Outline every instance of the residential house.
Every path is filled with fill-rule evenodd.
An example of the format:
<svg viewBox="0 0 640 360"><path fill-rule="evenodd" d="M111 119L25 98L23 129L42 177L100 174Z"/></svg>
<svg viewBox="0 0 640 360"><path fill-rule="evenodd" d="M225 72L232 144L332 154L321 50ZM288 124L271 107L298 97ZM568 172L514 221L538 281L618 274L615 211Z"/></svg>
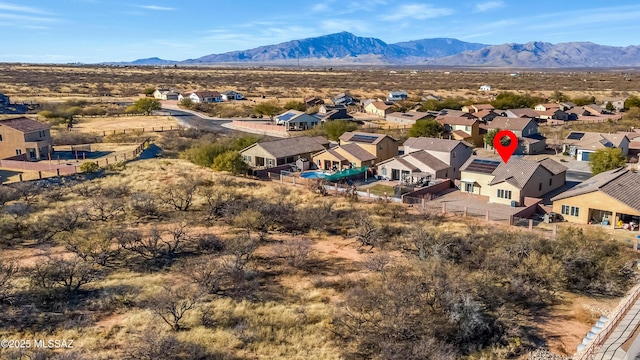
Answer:
<svg viewBox="0 0 640 360"><path fill-rule="evenodd" d="M488 131L497 130L510 130L518 137L519 143L514 153L519 155L524 154L535 154L543 152L546 147L546 138L539 133L537 123L534 119L528 118L518 118L496 117L487 127ZM485 144L486 147L493 148L492 144Z"/></svg>
<svg viewBox="0 0 640 360"><path fill-rule="evenodd" d="M321 122L333 120L350 120L354 118L347 113L347 107L344 105L330 105L322 104L316 113L312 115L320 120Z"/></svg>
<svg viewBox="0 0 640 360"><path fill-rule="evenodd" d="M477 115L466 112L460 111L462 110L447 109L443 109L439 112L438 116L448 116L459 117L476 118L476 116Z"/></svg>
<svg viewBox="0 0 640 360"><path fill-rule="evenodd" d="M566 112L566 111L571 109L577 106L576 105L576 104L570 101L565 101L567 102L561 102L559 103L560 107L560 109Z"/></svg>
<svg viewBox="0 0 640 360"><path fill-rule="evenodd" d="M489 85L482 85L479 90L482 91L491 91L491 86Z"/></svg>
<svg viewBox="0 0 640 360"><path fill-rule="evenodd" d="M0 108L8 107L10 104L10 97L1 93L0 94Z"/></svg>
<svg viewBox="0 0 640 360"><path fill-rule="evenodd" d="M539 113L533 109L527 108L518 108L516 109L499 110L497 111L502 117L515 118L528 118L535 119L539 117Z"/></svg>
<svg viewBox="0 0 640 360"><path fill-rule="evenodd" d="M582 106L577 106L565 111L571 116L575 117L576 120L580 117L587 116L592 116L591 112L586 109Z"/></svg>
<svg viewBox="0 0 640 360"><path fill-rule="evenodd" d="M311 97L303 99L303 101L305 104L306 108L310 108L316 106L318 106L324 104L324 100L318 97L314 96L312 97Z"/></svg>
<svg viewBox="0 0 640 360"><path fill-rule="evenodd" d="M311 161L313 154L328 148L330 142L325 138L320 136L314 137L303 136L299 137L288 138L272 141L255 143L240 151L243 160L252 168L271 168L287 164L293 164L299 159L305 159Z"/></svg>
<svg viewBox="0 0 640 360"><path fill-rule="evenodd" d="M370 167L374 166L376 159L376 155L372 154L356 143L348 143L331 148L323 150L313 155L312 161L320 169L327 170L340 171L347 169L358 167Z"/></svg>
<svg viewBox="0 0 640 360"><path fill-rule="evenodd" d="M594 104L584 105L584 109L588 112L593 116L598 116L604 114L608 114L609 112L604 108Z"/></svg>
<svg viewBox="0 0 640 360"><path fill-rule="evenodd" d="M348 106L357 104L354 98L348 94L344 93L341 93L332 98L332 101L334 105L344 105Z"/></svg>
<svg viewBox="0 0 640 360"><path fill-rule="evenodd" d="M52 151L52 142L50 132L50 126L26 117L19 117L10 119L0 120L0 159L17 157L26 160L37 160L46 159Z"/></svg>
<svg viewBox="0 0 640 360"><path fill-rule="evenodd" d="M490 104L473 104L475 105L462 106L461 111L468 113L476 113L485 110L495 110L495 108Z"/></svg>
<svg viewBox="0 0 640 360"><path fill-rule="evenodd" d="M540 198L548 193L565 185L567 167L549 158L538 161L530 161L512 158L507 163L491 159L483 159L472 156L463 166L461 170L460 191L489 197L488 202L515 206L519 206L524 203L524 197Z"/></svg>
<svg viewBox="0 0 640 360"><path fill-rule="evenodd" d="M485 124L491 121L496 117L500 115L493 110L482 110L471 114L474 116L478 119L483 123Z"/></svg>
<svg viewBox="0 0 640 360"><path fill-rule="evenodd" d="M403 143L404 154L407 154L422 150L426 151L430 154L451 167L451 172L449 172L447 177L451 179L460 179L460 169L465 162L469 159L473 151L473 146L467 142L456 140L421 137L410 137Z"/></svg>
<svg viewBox="0 0 640 360"><path fill-rule="evenodd" d="M311 128L317 125L320 121L318 118L300 111L292 109L274 117L275 124L285 126L287 131L294 130L306 130Z"/></svg>
<svg viewBox="0 0 640 360"><path fill-rule="evenodd" d="M221 93L221 100L224 101L241 100L244 98L242 94L238 92L228 90Z"/></svg>
<svg viewBox="0 0 640 360"><path fill-rule="evenodd" d="M176 90L160 88L155 90L153 94L154 98L161 100L179 100L180 93Z"/></svg>
<svg viewBox="0 0 640 360"><path fill-rule="evenodd" d="M411 125L415 124L417 120L425 119L431 117L433 117L427 112L409 111L405 113L401 112L397 112L391 113L386 116L386 120L390 122L407 125Z"/></svg>
<svg viewBox="0 0 640 360"><path fill-rule="evenodd" d="M408 94L406 91L402 90L392 90L394 91L390 91L389 95L387 97L387 101L400 101L407 100L408 98Z"/></svg>
<svg viewBox="0 0 640 360"><path fill-rule="evenodd" d="M391 113L393 112L393 108L391 103L380 101L375 101L367 105L366 105L364 109L366 113L371 114L377 116L381 118L386 118L387 114Z"/></svg>
<svg viewBox="0 0 640 360"><path fill-rule="evenodd" d="M194 103L215 103L222 102L223 100L222 96L219 92L215 91L198 91L192 92L187 94L186 98L188 98ZM181 101L186 97L180 93L179 99L177 100Z"/></svg>
<svg viewBox="0 0 640 360"><path fill-rule="evenodd" d="M574 119L573 118L573 116L559 108L552 108L552 109L545 111L536 111L537 115L538 113L538 118L542 119L543 120L549 120L551 119L556 120L560 120L565 121Z"/></svg>
<svg viewBox="0 0 640 360"><path fill-rule="evenodd" d="M630 140L625 134L616 133L612 134L591 132L584 132L572 131L567 136L563 142L563 151L574 157L579 161L589 161L590 154L600 149L611 148L619 148L623 155L628 155Z"/></svg>
<svg viewBox="0 0 640 360"><path fill-rule="evenodd" d="M534 107L534 110L539 111L548 111L554 109L560 109L561 107L561 105L560 104L552 103L542 103L544 104L539 104Z"/></svg>
<svg viewBox="0 0 640 360"><path fill-rule="evenodd" d="M441 116L436 119L444 128L443 138L449 138L455 140L462 140L477 146L483 146L483 134L481 134L480 126L480 122L477 118L472 119L461 117Z"/></svg>
<svg viewBox="0 0 640 360"><path fill-rule="evenodd" d="M347 132L339 137L341 146L352 143L358 145L371 154L375 155L377 163L378 162L394 157L398 155L398 141L388 135L384 134L357 132Z"/></svg>
<svg viewBox="0 0 640 360"><path fill-rule="evenodd" d="M570 222L584 224L601 224L613 227L619 226L620 222L627 223L634 222L637 226L640 222L640 173L630 171L624 168L620 168L597 174L574 187L552 198L553 204L553 211L562 215L564 219Z"/></svg>
<svg viewBox="0 0 640 360"><path fill-rule="evenodd" d="M408 154L400 155L382 162L377 165L377 174L383 178L408 184L422 184L430 182L436 179L447 179L453 176L453 172L451 166L434 156L425 150L419 150Z"/></svg>

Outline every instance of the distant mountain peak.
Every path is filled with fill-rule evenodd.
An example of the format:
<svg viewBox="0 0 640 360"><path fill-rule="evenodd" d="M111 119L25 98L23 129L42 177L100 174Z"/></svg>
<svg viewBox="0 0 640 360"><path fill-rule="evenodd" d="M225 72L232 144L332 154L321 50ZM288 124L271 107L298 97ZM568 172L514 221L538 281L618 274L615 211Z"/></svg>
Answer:
<svg viewBox="0 0 640 360"><path fill-rule="evenodd" d="M465 42L452 38L435 38L401 42L390 44L374 37L361 37L346 31L294 40L274 45L261 46L257 48L210 55L178 62L160 59L156 57L137 60L129 64L140 65L159 65L182 64L186 65L233 64L257 64L290 65L302 62L306 65L407 65L529 67L631 67L640 66L640 50L639 46L618 47L598 45L590 42L575 42L555 44L541 41L531 41L523 44L515 43L492 45Z"/></svg>

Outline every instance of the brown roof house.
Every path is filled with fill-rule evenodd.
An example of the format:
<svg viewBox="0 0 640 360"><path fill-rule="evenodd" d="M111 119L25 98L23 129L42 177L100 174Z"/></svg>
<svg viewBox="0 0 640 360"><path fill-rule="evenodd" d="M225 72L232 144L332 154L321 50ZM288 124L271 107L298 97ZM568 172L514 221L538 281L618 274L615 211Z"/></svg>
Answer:
<svg viewBox="0 0 640 360"><path fill-rule="evenodd" d="M611 148L619 148L623 155L628 155L630 142L629 138L624 134L617 133L611 134L591 132L587 132L571 131L563 141L563 151L574 157L579 161L589 161L590 154L600 149Z"/></svg>
<svg viewBox="0 0 640 360"><path fill-rule="evenodd" d="M427 112L409 111L404 113L402 112L395 112L391 113L386 116L386 120L390 122L407 125L411 125L415 124L418 120L425 119L433 116Z"/></svg>
<svg viewBox="0 0 640 360"><path fill-rule="evenodd" d="M424 150L431 155L451 167L451 171L445 177L452 179L460 179L460 169L471 155L473 150L473 146L467 142L456 140L431 138L425 137L410 137L403 143L404 153L407 154Z"/></svg>
<svg viewBox="0 0 640 360"><path fill-rule="evenodd" d="M566 167L555 161L548 158L538 161L529 161L512 158L507 163L497 160L472 157L463 165L461 170L460 191L488 197L488 202L515 206L519 206L524 203L524 197L539 198L551 191L564 186L566 177Z"/></svg>
<svg viewBox="0 0 640 360"><path fill-rule="evenodd" d="M418 184L427 183L435 179L447 179L453 177L453 172L451 166L424 150L417 151L395 157L382 162L377 165L377 174L383 178L408 184Z"/></svg>
<svg viewBox="0 0 640 360"><path fill-rule="evenodd" d="M338 171L358 167L371 167L375 164L376 156L355 143L349 143L332 148L323 150L313 155L312 161L320 169Z"/></svg>
<svg viewBox="0 0 640 360"><path fill-rule="evenodd" d="M497 111L501 114L501 116L513 118L534 118L532 119L538 118L539 114L538 112L532 109L528 108L519 108L515 109L511 109L501 110Z"/></svg>
<svg viewBox="0 0 640 360"><path fill-rule="evenodd" d="M598 174L570 189L552 198L553 204L553 211L562 215L564 219L570 222L585 224L600 224L614 227L634 222L637 226L640 222L640 173L630 171L624 168L620 168Z"/></svg>
<svg viewBox="0 0 640 360"><path fill-rule="evenodd" d="M320 136L312 137L302 136L252 144L239 152L243 159L251 168L269 168L294 163L301 158L311 161L313 154L328 148L330 142L325 138Z"/></svg>
<svg viewBox="0 0 640 360"><path fill-rule="evenodd" d="M364 107L364 111L369 114L377 116L381 118L386 118L387 114L393 113L393 104L388 102L380 101L375 101L370 103Z"/></svg>
<svg viewBox="0 0 640 360"><path fill-rule="evenodd" d="M464 117L441 116L436 119L443 126L444 130L443 137L455 140L462 140L477 146L482 146L483 142L483 136L479 127L480 123L480 119L471 119Z"/></svg>
<svg viewBox="0 0 640 360"><path fill-rule="evenodd" d="M543 152L546 147L546 138L538 132L538 124L534 119L528 118L517 118L497 117L492 122L487 125L488 131L497 130L509 130L515 133L519 140L518 148L515 150L514 154L537 154ZM493 148L492 144L485 144L485 147L491 149Z"/></svg>
<svg viewBox="0 0 640 360"><path fill-rule="evenodd" d="M485 110L495 110L495 107L490 104L473 104L475 105L462 106L461 111L468 113L476 113Z"/></svg>
<svg viewBox="0 0 640 360"><path fill-rule="evenodd" d="M376 162L380 162L398 155L398 141L388 135L375 133L351 132L346 132L339 138L341 147L347 144L356 144L368 152L375 156Z"/></svg>
<svg viewBox="0 0 640 360"><path fill-rule="evenodd" d="M0 120L0 159L14 158L24 160L34 160L46 159L52 151L52 143L50 133L50 126L26 117L20 117L11 119Z"/></svg>

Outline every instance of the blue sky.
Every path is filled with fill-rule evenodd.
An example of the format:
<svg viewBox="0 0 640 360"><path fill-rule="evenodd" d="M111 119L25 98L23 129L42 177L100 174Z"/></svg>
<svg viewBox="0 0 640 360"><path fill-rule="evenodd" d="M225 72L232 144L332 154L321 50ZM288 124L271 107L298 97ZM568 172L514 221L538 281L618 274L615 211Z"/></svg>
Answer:
<svg viewBox="0 0 640 360"><path fill-rule="evenodd" d="M635 1L532 1L512 0L463 1L319 0L315 1L297 0L168 1L162 0L0 0L0 37L2 44L0 62L25 62L44 63L127 61L156 56L164 59L179 60L279 43L290 40L346 31L362 36L376 37L388 43L436 37L451 37L466 41L490 44L536 41L558 42L589 41L605 45L624 46L640 44L640 5Z"/></svg>

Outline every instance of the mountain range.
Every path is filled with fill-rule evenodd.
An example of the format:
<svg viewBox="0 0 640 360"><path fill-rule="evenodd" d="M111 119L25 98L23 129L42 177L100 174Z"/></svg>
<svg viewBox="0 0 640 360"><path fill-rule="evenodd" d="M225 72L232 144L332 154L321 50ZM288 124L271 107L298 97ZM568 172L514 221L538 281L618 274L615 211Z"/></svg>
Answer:
<svg viewBox="0 0 640 360"><path fill-rule="evenodd" d="M600 45L588 42L573 42L554 44L543 42L529 42L525 44L513 44L491 45L466 42L449 38L426 39L389 44L377 38L357 36L348 32L341 32L322 36L291 41L247 50L207 55L199 58L180 61L165 60L157 58L140 59L129 63L110 63L114 64L141 65L214 65L218 64L237 65L243 64L266 65L290 65L303 64L307 66L374 65L402 65L507 67L540 68L618 67L640 67L640 46L617 47Z"/></svg>

